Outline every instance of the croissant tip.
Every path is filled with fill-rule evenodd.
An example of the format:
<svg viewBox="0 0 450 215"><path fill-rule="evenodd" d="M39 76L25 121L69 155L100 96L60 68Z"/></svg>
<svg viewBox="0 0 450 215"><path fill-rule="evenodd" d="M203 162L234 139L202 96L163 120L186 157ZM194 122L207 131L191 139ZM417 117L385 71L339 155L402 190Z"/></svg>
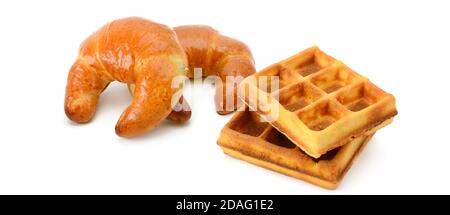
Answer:
<svg viewBox="0 0 450 215"><path fill-rule="evenodd" d="M125 126L121 126L119 122L117 125L116 123L115 130L116 135L121 136L119 137L127 138L131 137L129 133L130 132L125 132L128 130L123 127Z"/></svg>
<svg viewBox="0 0 450 215"><path fill-rule="evenodd" d="M65 113L68 119L69 119L74 122L81 124L84 124L90 122L93 117L93 114L90 114L80 113L71 109L66 106L65 107Z"/></svg>

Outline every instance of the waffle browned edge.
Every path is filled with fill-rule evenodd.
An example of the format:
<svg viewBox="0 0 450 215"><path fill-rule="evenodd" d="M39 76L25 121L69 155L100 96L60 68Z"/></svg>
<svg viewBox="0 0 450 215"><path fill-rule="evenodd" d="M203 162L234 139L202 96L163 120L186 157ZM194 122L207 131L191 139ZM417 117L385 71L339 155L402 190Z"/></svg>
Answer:
<svg viewBox="0 0 450 215"><path fill-rule="evenodd" d="M250 163L264 168L270 170L281 173L285 175L299 179L315 185L319 186L323 188L332 190L336 189L339 184L341 180L352 164L355 159L359 154L365 146L372 136L367 136L363 143L360 146L342 172L336 180L330 180L313 175L297 170L287 167L281 165L270 161L254 157L252 155L248 155L237 150L233 149L223 146L221 146L225 154L226 154L237 159L245 161Z"/></svg>
<svg viewBox="0 0 450 215"><path fill-rule="evenodd" d="M322 150L319 150L319 154L322 155L327 153L327 152L344 145L350 142L357 137L369 132L375 128L381 128L391 123L393 118L399 113L396 109L395 111L390 114L389 113L386 117L380 118L376 121L369 122L363 127L348 135L347 137L337 141L329 146L329 147ZM282 123L281 125L277 120L269 123L272 125L272 126L282 133L295 144L301 145L301 147L305 149L309 149L308 144L304 143L301 141L294 141L290 139L291 134L283 133L287 131L289 130L283 129ZM377 117L372 117L375 118ZM381 127L379 126L382 125Z"/></svg>
<svg viewBox="0 0 450 215"><path fill-rule="evenodd" d="M332 166L341 161L335 160L340 156L336 156L330 160L334 160L334 164L326 160L325 161L319 160L316 165L322 164L329 169L327 169L328 173L333 177L326 177L308 172L299 168L296 169L283 164L283 162L270 160L265 157L251 151L242 150L238 147L233 146L233 144L240 145L243 141L246 144L268 143L259 137L250 136L231 129L230 126L243 113L241 112L235 114L228 124L223 128L217 143L223 150L225 154L238 159L243 160L261 167L281 173L319 186L328 189L335 189L339 184L345 174L351 166L356 157L359 155L362 150L378 129L388 124L392 121L392 118L388 120L359 137L365 138L356 150L349 152L352 153L351 157L341 170L334 166ZM310 160L315 160L302 151L300 152ZM272 147L279 148L271 143ZM273 153L275 153L280 150L274 150ZM233 141L233 143L229 143L229 141ZM336 154L340 154L339 150ZM310 162L311 161L306 161L303 163ZM295 149L299 150L301 149L297 148Z"/></svg>

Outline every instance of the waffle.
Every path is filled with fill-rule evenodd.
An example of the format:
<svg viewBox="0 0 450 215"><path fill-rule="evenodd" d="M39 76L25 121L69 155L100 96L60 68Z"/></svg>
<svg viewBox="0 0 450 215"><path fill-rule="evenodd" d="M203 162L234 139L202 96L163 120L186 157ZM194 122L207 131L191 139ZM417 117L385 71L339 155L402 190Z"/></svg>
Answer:
<svg viewBox="0 0 450 215"><path fill-rule="evenodd" d="M305 153L281 133L265 122L254 112L249 111L247 107L247 110L236 113L223 129L217 142L226 154L231 156L280 173L306 181L328 189L335 189L341 180L345 173L350 167L353 161L365 145L371 138L377 129L389 123L389 120L370 130L360 136L355 138L346 145L336 148L323 155L319 158L312 158Z"/></svg>
<svg viewBox="0 0 450 215"><path fill-rule="evenodd" d="M317 158L331 150L347 143L355 137L360 136L378 125L391 120L397 113L394 96L385 92L373 84L366 78L358 74L341 62L329 56L316 47L311 47L289 58L264 69L260 72L246 78L238 87L239 96L246 104L279 131L287 137L310 156ZM279 79L279 88L273 83L272 78Z"/></svg>

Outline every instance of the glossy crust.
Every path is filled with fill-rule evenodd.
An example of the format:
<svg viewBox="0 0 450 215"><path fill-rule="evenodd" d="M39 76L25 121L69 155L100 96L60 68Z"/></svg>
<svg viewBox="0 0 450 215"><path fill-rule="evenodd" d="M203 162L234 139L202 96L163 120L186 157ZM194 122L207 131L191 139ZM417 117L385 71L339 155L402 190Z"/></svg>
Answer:
<svg viewBox="0 0 450 215"><path fill-rule="evenodd" d="M105 25L83 42L80 48L79 55L69 72L67 83L65 101L65 111L68 118L79 123L89 122L94 115L100 94L110 82L117 81L135 86L132 92L133 96L132 102L122 114L116 125L116 133L120 136L129 137L141 134L149 131L168 116L172 111L172 98L179 89L171 87L172 79L178 75L184 75L186 71L187 59L184 51L178 42L176 35L173 30L166 26L140 18L133 17L113 21Z"/></svg>
<svg viewBox="0 0 450 215"><path fill-rule="evenodd" d="M90 121L94 116L100 94L112 81L118 81L127 84L133 97L132 104L124 111L116 125L116 132L119 136L132 137L149 131L166 118L179 123L187 121L191 116L191 110L187 102L182 96L180 92L182 86L176 87L171 86L173 79L178 75L186 75L192 79L194 68L203 68L203 76L217 75L222 81L217 82L215 101L218 113L225 114L234 111L239 103L236 94L236 87L239 81L230 87L223 84L228 76L244 78L255 73L254 62L250 51L246 45L239 41L221 35L215 30L207 26L181 26L176 28L177 34L166 26L136 17L132 17L114 21L104 26L83 42L77 59L70 70L67 82L65 101L65 113L73 122L84 123Z"/></svg>
<svg viewBox="0 0 450 215"><path fill-rule="evenodd" d="M236 88L238 84L244 78L255 73L254 61L250 49L243 43L235 39L222 35L217 31L209 26L197 25L181 26L174 28L181 45L185 50L188 58L189 66L188 77L194 78L194 68L202 68L202 77L211 76L219 77L219 81L216 81L216 89L215 102L218 114L226 114L236 110L240 102L237 98ZM235 83L226 88L225 84L227 77L235 79Z"/></svg>

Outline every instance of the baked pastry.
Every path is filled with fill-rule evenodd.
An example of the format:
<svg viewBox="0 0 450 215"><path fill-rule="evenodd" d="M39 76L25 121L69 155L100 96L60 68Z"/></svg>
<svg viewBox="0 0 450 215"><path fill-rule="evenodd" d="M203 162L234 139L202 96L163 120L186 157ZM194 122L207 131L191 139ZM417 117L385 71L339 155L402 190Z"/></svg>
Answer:
<svg viewBox="0 0 450 215"><path fill-rule="evenodd" d="M133 101L122 114L116 125L116 134L125 137L129 137L144 133L152 129L170 114L175 103L171 99L177 101L182 98L174 93L181 89L171 86L172 79L177 76L186 74L187 60L184 50L178 42L176 35L172 29L164 25L140 18L135 17L116 20L105 25L83 42L77 59L71 68L68 77L65 100L65 113L71 120L81 123L91 120L95 112L100 94L112 81L118 81L129 84L135 84L132 90L133 94ZM189 110L185 115L190 115Z"/></svg>
<svg viewBox="0 0 450 215"><path fill-rule="evenodd" d="M71 68L68 76L64 106L66 114L72 121L82 123L90 121L94 115L101 92L113 81L118 81L127 84L130 92L133 96L133 100L129 107L124 111L116 125L116 132L119 136L132 137L149 131L166 118L179 123L187 121L191 115L191 109L181 93L182 85L172 87L175 78L186 75L193 79L195 68L202 68L205 76L215 75L224 80L218 83L215 101L218 112L224 114L234 111L238 103L236 89L239 79L227 87L225 83L227 77L247 77L255 72L253 59L250 51L245 44L237 40L221 35L215 30L207 26L182 26L175 28L176 33L168 27L142 18L133 17L114 21L105 25L82 43L78 58Z"/></svg>
<svg viewBox="0 0 450 215"><path fill-rule="evenodd" d="M319 186L329 189L335 189L352 163L362 150L365 145L377 130L391 121L389 120L351 140L348 144L334 149L316 159L309 156L305 153L285 136L262 119L256 112L249 111L247 107L245 111L237 112L227 124L223 128L217 143L223 150L228 155L277 172L306 181Z"/></svg>
<svg viewBox="0 0 450 215"><path fill-rule="evenodd" d="M216 30L208 26L200 25L190 25L186 26L180 26L174 28L180 43L186 52L188 58L189 68L187 75L190 79L195 76L194 69L201 68L202 76L217 77L215 100L216 109L219 114L225 114L235 111L241 102L237 98L237 94L236 89L238 84L246 77L255 73L254 61L250 50L247 45L235 39L222 35ZM226 83L227 77L229 82L228 87Z"/></svg>
<svg viewBox="0 0 450 215"><path fill-rule="evenodd" d="M266 121L283 134L310 156L317 158L331 150L347 143L354 138L360 136L375 127L389 121L397 114L394 96L385 92L373 84L366 78L358 74L342 63L329 56L316 47L312 47L276 64L272 65L253 75L246 78L239 86L239 95L246 104Z"/></svg>

